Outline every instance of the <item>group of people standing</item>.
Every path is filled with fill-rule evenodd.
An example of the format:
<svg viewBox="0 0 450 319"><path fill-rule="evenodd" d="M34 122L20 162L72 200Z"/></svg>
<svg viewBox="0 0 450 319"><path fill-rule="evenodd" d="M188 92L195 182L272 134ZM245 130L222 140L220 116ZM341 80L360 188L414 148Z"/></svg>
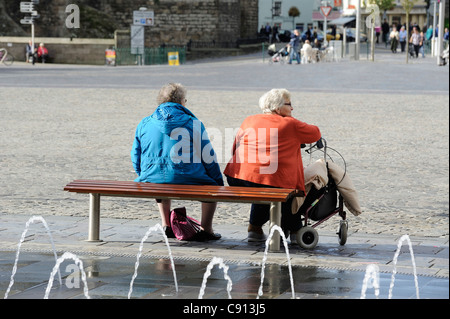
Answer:
<svg viewBox="0 0 450 319"><path fill-rule="evenodd" d="M138 176L134 181L171 184L224 185L224 180L214 150L211 145L203 124L187 107L186 90L181 84L169 83L161 88L157 100L158 106L152 114L141 121L137 127L131 153L133 166ZM301 152L301 145L318 141L322 137L319 128L296 119L292 116L293 107L290 92L285 89L272 89L261 96L259 103L262 113L249 116L242 123L234 141L231 158L224 171L229 186L290 188L305 191L304 173ZM252 204L248 229L248 241L264 241L265 237L262 227L270 218L269 205ZM214 232L212 221L218 204L209 202L202 202L201 230L194 239L200 241L221 239L221 235ZM292 200L282 204L282 217L281 226L285 232L296 232L302 227L300 214L292 214ZM170 222L171 201L166 199L157 200L163 227L167 236L174 237ZM201 146L195 145L194 136L201 136ZM172 133L181 130L186 133L177 136ZM175 149L186 151L186 154L179 154ZM180 148L179 142L188 144ZM204 156L207 149L208 161ZM190 138L183 140L183 136Z"/></svg>
<svg viewBox="0 0 450 319"><path fill-rule="evenodd" d="M287 46L289 50L289 60L288 64L292 64L295 59L299 65L301 62L300 50L300 46L302 39L300 33L298 29L297 29L292 32L290 41ZM303 44L302 49L306 52L310 49L315 48L319 50L323 48L320 42L317 37L307 37ZM310 39L314 39L312 43Z"/></svg>
<svg viewBox="0 0 450 319"><path fill-rule="evenodd" d="M279 29L277 24L276 26L276 24L272 27L268 22L265 26L263 25L260 30L259 33L260 36L265 37L269 40L270 43L276 42L280 42L279 33Z"/></svg>
<svg viewBox="0 0 450 319"><path fill-rule="evenodd" d="M429 26L429 28L424 27L422 32L417 24L413 23L409 26L409 32L410 36L407 40L408 34L405 25L401 25L399 29L395 23L390 27L386 20L385 20L381 27L383 39L387 48L389 42L390 44L390 48L393 53L397 53L399 43L400 45L401 52L405 52L408 42L411 46L412 52L416 59L420 54L424 59L425 53L424 46L426 42L431 40L433 36L433 26ZM444 41L449 41L449 33L447 27L444 31L444 35L443 37ZM435 36L438 37L438 27L436 27L435 32ZM378 44L379 29L377 32L377 42ZM427 29L425 35L423 30Z"/></svg>
<svg viewBox="0 0 450 319"><path fill-rule="evenodd" d="M390 48L393 53L397 53L398 46L399 42L401 47L401 52L405 52L407 40L407 32L404 26L401 26L400 30L397 30L397 26L395 25L394 25L389 35L389 39L391 43L391 47Z"/></svg>

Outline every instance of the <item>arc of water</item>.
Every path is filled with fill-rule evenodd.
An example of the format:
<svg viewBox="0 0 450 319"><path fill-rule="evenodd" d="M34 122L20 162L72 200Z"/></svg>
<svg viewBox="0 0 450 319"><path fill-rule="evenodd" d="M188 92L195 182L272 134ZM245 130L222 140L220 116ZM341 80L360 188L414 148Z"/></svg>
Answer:
<svg viewBox="0 0 450 319"><path fill-rule="evenodd" d="M394 267L392 275L391 280L388 299L392 299L392 292L394 285L395 280L395 276L397 272L397 262L403 242L406 240L409 246L409 250L413 267L414 277L416 292L416 298L420 300L419 293L419 289L417 276L415 260L411 241L409 236L407 235L403 235L400 239L398 243L397 250L395 254L393 259Z"/></svg>
<svg viewBox="0 0 450 319"><path fill-rule="evenodd" d="M5 294L4 299L7 299L10 290L14 283L14 277L17 270L17 265L20 253L21 246L29 229L30 225L31 224L37 221L43 222L42 223L46 229L50 239L55 259L55 263L57 260L57 256L55 247L53 239L48 225L44 218L41 216L32 216L26 223L25 228L23 232L19 241L18 248L16 254L15 262L13 268L11 277L9 285ZM61 276L59 269L58 270L58 277L60 285L62 285L62 281Z"/></svg>
<svg viewBox="0 0 450 319"><path fill-rule="evenodd" d="M284 233L280 226L274 225L272 227L268 237L266 240L265 246L265 250L262 263L261 278L261 283L258 292L257 299L259 299L263 294L263 288L264 276L265 264L267 260L268 251L269 245L269 243L275 231L278 231L282 237L288 262L289 271L292 294L292 299L295 299L295 295L293 278L292 271L290 256L287 241Z"/></svg>
<svg viewBox="0 0 450 319"><path fill-rule="evenodd" d="M211 274L211 271L214 266L214 265L218 264L220 269L223 269L224 273L224 279L228 280L227 287L228 299L232 299L231 295L232 285L232 281L228 274L228 271L229 267L224 263L222 258L214 257L213 257L211 261L208 265L204 275L203 280L199 294L198 299L202 299L205 291L207 279Z"/></svg>
<svg viewBox="0 0 450 319"><path fill-rule="evenodd" d="M168 239L164 231L162 226L160 224L156 224L155 226L149 228L144 236L141 241L135 265L135 271L132 277L132 279L130 283L130 287L128 295L128 299L130 299L132 294L134 281L137 276L137 269L138 271L140 257L142 256L143 245L153 231L160 230L164 238L166 245L167 246L172 268L175 285L176 292L178 293L178 286L175 268L174 262L173 258Z"/></svg>
<svg viewBox="0 0 450 319"><path fill-rule="evenodd" d="M360 299L365 299L366 295L366 292L367 288L372 287L375 289L375 295L378 300L380 290L379 277L379 268L376 264L371 264L366 267L366 273L363 282L362 288L361 295Z"/></svg>
<svg viewBox="0 0 450 319"><path fill-rule="evenodd" d="M88 288L86 276L84 269L82 260L72 253L68 252L65 252L57 261L50 275L49 281L46 289L44 299L48 299L49 294L52 287L52 286L56 272L58 272L60 267L61 263L67 259L71 259L75 261L75 263L81 271L82 279L84 285L84 289L83 289L85 297L90 300L90 297L88 293Z"/></svg>

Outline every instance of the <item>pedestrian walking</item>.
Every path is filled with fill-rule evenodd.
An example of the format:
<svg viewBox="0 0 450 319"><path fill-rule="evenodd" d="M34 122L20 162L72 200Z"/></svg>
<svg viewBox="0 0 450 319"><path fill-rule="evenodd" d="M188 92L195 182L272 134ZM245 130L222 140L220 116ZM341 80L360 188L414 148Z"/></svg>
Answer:
<svg viewBox="0 0 450 319"><path fill-rule="evenodd" d="M399 32L399 41L401 48L401 52L405 52L405 50L407 39L407 32L405 26L402 26Z"/></svg>
<svg viewBox="0 0 450 319"><path fill-rule="evenodd" d="M297 29L293 31L293 36L292 34L291 39L288 45L290 48L290 55L289 64L292 64L292 62L295 58L297 60L297 64L300 64L299 48L300 42L300 34L298 30Z"/></svg>
<svg viewBox="0 0 450 319"><path fill-rule="evenodd" d="M394 25L390 34L391 46L391 51L394 53L398 52L397 51L398 44L399 38L399 32L398 32L396 27Z"/></svg>

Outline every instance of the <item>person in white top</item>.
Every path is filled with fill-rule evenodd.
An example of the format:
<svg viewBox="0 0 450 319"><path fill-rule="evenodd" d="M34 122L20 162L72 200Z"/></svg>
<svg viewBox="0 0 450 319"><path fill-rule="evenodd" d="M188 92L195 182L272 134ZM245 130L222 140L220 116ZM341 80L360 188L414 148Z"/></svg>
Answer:
<svg viewBox="0 0 450 319"><path fill-rule="evenodd" d="M397 30L396 26L393 26L391 33L390 32L391 50L394 53L398 52L397 51L398 44L399 38L399 33Z"/></svg>

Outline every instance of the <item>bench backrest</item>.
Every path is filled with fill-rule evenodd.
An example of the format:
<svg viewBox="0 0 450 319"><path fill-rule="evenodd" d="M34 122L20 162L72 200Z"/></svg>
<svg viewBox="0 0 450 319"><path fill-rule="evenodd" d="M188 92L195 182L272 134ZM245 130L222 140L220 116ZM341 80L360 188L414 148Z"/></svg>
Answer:
<svg viewBox="0 0 450 319"><path fill-rule="evenodd" d="M270 188L236 187L232 186L192 185L157 184L151 183L140 183L128 181L107 181L85 180L75 180L64 187L65 191L81 193L91 193L112 196L146 197L150 198L171 199L182 199L212 201L222 201L241 202L258 203L285 202L290 198L304 196L304 192L294 189Z"/></svg>

